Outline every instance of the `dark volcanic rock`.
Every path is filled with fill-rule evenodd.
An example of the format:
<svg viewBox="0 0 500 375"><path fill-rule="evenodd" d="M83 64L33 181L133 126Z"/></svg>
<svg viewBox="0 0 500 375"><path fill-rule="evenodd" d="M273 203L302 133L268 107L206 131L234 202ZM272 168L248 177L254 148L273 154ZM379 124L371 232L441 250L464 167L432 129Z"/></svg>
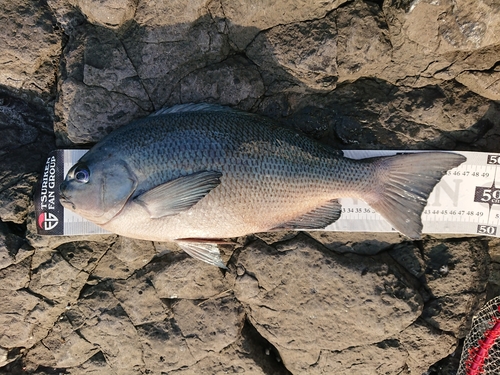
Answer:
<svg viewBox="0 0 500 375"><path fill-rule="evenodd" d="M0 126L2 137L0 141L0 157L2 161L0 165L0 217L2 221L10 221L20 224L25 222L27 214L32 210L32 198L33 188L45 162L46 154L54 148L54 137L51 126L52 118L46 109L39 104L30 103L15 97L9 92L0 90Z"/></svg>

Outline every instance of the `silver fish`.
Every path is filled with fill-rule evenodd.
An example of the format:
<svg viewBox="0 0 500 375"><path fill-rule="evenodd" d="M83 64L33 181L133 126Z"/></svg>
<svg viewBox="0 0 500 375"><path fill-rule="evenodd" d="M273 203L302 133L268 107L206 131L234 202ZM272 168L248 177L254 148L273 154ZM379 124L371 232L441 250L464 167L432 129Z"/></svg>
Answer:
<svg viewBox="0 0 500 375"><path fill-rule="evenodd" d="M343 157L342 153L276 124L267 118L219 106L190 104L172 107L122 127L103 138L71 168L60 187L62 205L111 232L129 237L155 241L177 241L189 255L224 268L216 244L218 240L260 232L290 229L303 230L323 228L340 218L341 208L338 198L349 197L362 199L378 212L396 229L413 240L420 237L422 228L421 215L430 193L446 171L461 164L467 159L460 154L438 152L401 154L395 156L355 160Z"/></svg>

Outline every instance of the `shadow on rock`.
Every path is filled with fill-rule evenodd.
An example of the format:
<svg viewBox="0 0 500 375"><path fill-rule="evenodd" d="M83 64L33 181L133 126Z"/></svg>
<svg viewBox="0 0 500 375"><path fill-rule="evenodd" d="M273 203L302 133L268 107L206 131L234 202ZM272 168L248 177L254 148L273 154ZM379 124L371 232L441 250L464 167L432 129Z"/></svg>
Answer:
<svg viewBox="0 0 500 375"><path fill-rule="evenodd" d="M0 164L0 216L2 220L24 225L28 214L32 211L32 196L34 187L46 158L47 153L55 148L52 126L53 119L48 108L20 99L4 88L0 88L0 127L2 136L0 142L0 156L2 160Z"/></svg>

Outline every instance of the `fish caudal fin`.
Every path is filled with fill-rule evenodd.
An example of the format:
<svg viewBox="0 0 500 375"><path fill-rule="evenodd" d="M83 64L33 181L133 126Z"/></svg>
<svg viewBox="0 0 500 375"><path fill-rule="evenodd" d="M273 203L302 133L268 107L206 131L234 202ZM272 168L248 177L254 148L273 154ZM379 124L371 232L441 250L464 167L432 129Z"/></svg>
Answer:
<svg viewBox="0 0 500 375"><path fill-rule="evenodd" d="M437 183L447 171L463 163L466 159L463 155L443 152L424 152L403 154L387 157L377 158L373 163L377 166L376 177L376 183L372 192L366 196L365 201L388 221L396 230L413 239L419 239L422 231L421 215L427 203L427 199Z"/></svg>

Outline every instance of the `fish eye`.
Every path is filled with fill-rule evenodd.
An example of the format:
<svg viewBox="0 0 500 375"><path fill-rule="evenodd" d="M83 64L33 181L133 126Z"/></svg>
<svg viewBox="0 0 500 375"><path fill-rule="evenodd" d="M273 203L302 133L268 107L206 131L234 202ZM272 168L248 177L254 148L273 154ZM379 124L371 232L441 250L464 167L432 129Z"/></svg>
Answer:
<svg viewBox="0 0 500 375"><path fill-rule="evenodd" d="M74 179L78 182L83 183L87 183L89 180L90 176L90 172L86 166L78 166L74 171Z"/></svg>

